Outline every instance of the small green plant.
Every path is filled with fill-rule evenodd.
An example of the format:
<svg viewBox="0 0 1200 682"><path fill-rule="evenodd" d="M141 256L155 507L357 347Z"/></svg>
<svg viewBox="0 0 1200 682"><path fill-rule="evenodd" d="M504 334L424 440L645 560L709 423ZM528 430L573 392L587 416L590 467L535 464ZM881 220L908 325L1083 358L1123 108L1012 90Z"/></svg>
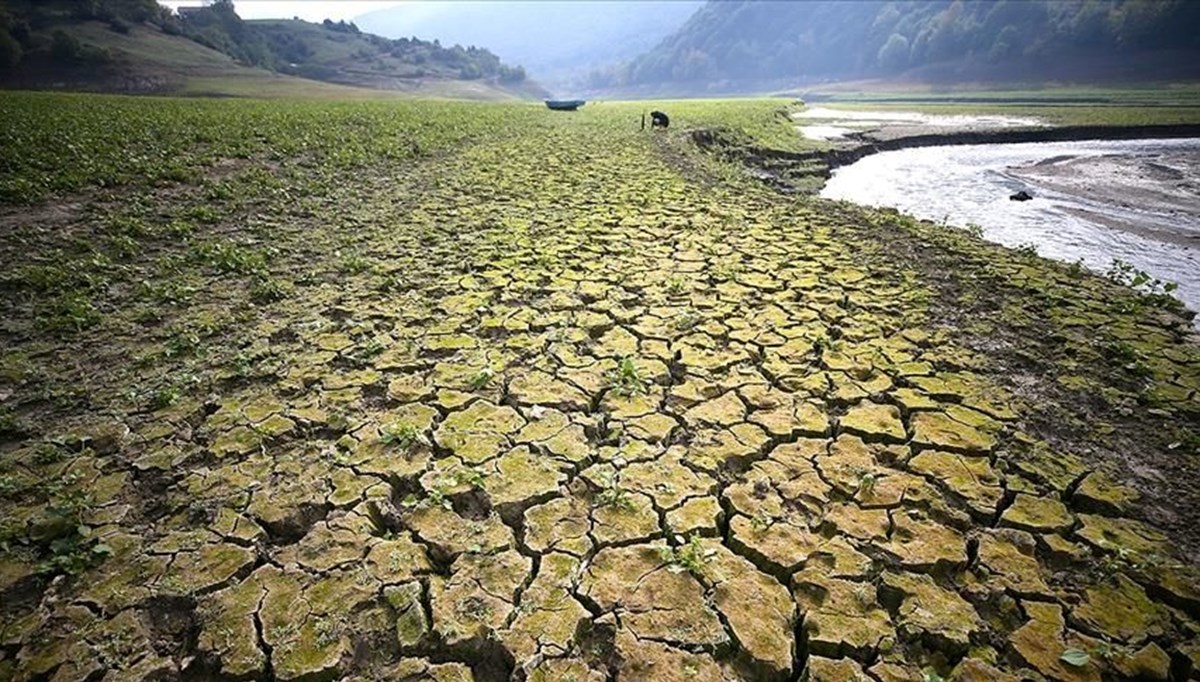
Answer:
<svg viewBox="0 0 1200 682"><path fill-rule="evenodd" d="M705 548L699 535L694 533L685 541L680 535L675 538L679 544L678 548L668 545L661 547L659 551L660 559L668 565L668 569L674 572L681 572L688 571L694 574L698 574L702 572L705 565L711 556L715 554L715 550Z"/></svg>
<svg viewBox="0 0 1200 682"><path fill-rule="evenodd" d="M340 631L336 624L330 618L323 618L318 620L314 627L315 635L315 642L319 648L326 648L336 643L340 637Z"/></svg>
<svg viewBox="0 0 1200 682"><path fill-rule="evenodd" d="M945 682L944 678L934 670L930 669L922 670L922 682Z"/></svg>
<svg viewBox="0 0 1200 682"><path fill-rule="evenodd" d="M491 383L495 376L495 372L489 368L484 368L469 379L468 384L472 390L479 390L484 388Z"/></svg>
<svg viewBox="0 0 1200 682"><path fill-rule="evenodd" d="M1075 647L1064 650L1060 657L1060 660L1070 666L1080 668L1087 666L1091 660L1091 655L1086 651Z"/></svg>
<svg viewBox="0 0 1200 682"><path fill-rule="evenodd" d="M169 386L160 389L151 394L149 401L150 409L159 410L164 409L172 406L178 403L182 396L182 390L176 386Z"/></svg>
<svg viewBox="0 0 1200 682"><path fill-rule="evenodd" d="M641 377L638 369L632 358L626 357L619 361L616 367L608 373L608 378L611 389L617 396L628 397L647 394L648 390L647 382Z"/></svg>
<svg viewBox="0 0 1200 682"><path fill-rule="evenodd" d="M1106 638L1092 649L1092 654L1099 658L1111 663L1124 656L1123 652L1117 647L1113 645L1110 639Z"/></svg>
<svg viewBox="0 0 1200 682"><path fill-rule="evenodd" d="M597 507L609 507L626 510L632 510L634 506L630 493L620 485L619 476L611 473L604 478L602 487L595 499Z"/></svg>
<svg viewBox="0 0 1200 682"><path fill-rule="evenodd" d="M968 234L977 239L982 239L984 235L984 230L981 225L974 223L967 223L963 228Z"/></svg>
<svg viewBox="0 0 1200 682"><path fill-rule="evenodd" d="M685 288L683 280L679 278L672 278L668 281L667 288L668 293L672 295L678 295L683 293Z"/></svg>
<svg viewBox="0 0 1200 682"><path fill-rule="evenodd" d="M875 489L878 478L876 473L865 471L859 474L857 489L857 494L865 500L874 497Z"/></svg>
<svg viewBox="0 0 1200 682"><path fill-rule="evenodd" d="M385 445L394 445L403 450L409 450L416 444L424 441L424 436L415 426L405 423L396 423L383 426L379 441Z"/></svg>
<svg viewBox="0 0 1200 682"><path fill-rule="evenodd" d="M45 465L57 463L66 459L67 453L58 445L54 443L42 443L35 448L32 457L34 463L40 465Z"/></svg>
<svg viewBox="0 0 1200 682"><path fill-rule="evenodd" d="M1038 256L1038 248L1036 244L1029 242L1025 242L1015 247L1014 249L1018 255L1030 258Z"/></svg>
<svg viewBox="0 0 1200 682"><path fill-rule="evenodd" d="M180 331L170 338L167 342L163 355L168 358L182 357L199 354L201 346L201 339L197 333L190 331Z"/></svg>
<svg viewBox="0 0 1200 682"><path fill-rule="evenodd" d="M251 300L260 304L273 302L283 299L286 295L286 290L282 284L277 280L268 276L263 275L257 277L251 286L250 291Z"/></svg>
<svg viewBox="0 0 1200 682"><path fill-rule="evenodd" d="M769 515L761 511L750 519L751 529L756 533L762 533L769 529L774 524L774 519Z"/></svg>

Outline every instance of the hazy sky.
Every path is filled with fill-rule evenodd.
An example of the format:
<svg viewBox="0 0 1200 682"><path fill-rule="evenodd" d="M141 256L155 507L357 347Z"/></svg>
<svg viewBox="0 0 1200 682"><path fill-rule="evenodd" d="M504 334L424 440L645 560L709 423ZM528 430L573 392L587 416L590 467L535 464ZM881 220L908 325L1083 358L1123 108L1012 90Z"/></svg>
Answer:
<svg viewBox="0 0 1200 682"><path fill-rule="evenodd" d="M401 4L401 2L393 0L235 0L235 5L238 15L244 19L291 18L296 16L309 21L321 21L327 18L334 20L349 20L371 11ZM200 4L198 0L159 0L161 4L174 8Z"/></svg>

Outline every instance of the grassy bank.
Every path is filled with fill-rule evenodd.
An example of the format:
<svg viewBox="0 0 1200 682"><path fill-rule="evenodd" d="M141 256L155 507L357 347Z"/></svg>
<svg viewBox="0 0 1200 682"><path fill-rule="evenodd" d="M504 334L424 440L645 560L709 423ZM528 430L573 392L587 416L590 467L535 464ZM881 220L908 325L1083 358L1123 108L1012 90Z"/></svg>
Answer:
<svg viewBox="0 0 1200 682"><path fill-rule="evenodd" d="M893 213L781 194L694 145L693 129L715 129L765 148L800 149L778 100L590 104L574 114L514 103L187 100L19 94L0 99L0 256L5 264L0 311L0 679L118 679L178 675L198 679L517 679L807 680L1053 678L1087 680L1190 674L1200 650L1197 507L1200 353L1188 323L1163 301L1089 274ZM672 132L640 130L640 113L654 107L672 114Z"/></svg>

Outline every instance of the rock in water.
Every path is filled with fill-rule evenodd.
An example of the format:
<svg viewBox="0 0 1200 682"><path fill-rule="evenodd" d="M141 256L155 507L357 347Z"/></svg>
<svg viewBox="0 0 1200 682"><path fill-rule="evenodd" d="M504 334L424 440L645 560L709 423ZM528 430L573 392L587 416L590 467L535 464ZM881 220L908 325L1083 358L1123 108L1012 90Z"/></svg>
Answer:
<svg viewBox="0 0 1200 682"><path fill-rule="evenodd" d="M1026 191L1023 190L1009 196L1010 200L1017 201L1026 201L1030 200L1034 197Z"/></svg>

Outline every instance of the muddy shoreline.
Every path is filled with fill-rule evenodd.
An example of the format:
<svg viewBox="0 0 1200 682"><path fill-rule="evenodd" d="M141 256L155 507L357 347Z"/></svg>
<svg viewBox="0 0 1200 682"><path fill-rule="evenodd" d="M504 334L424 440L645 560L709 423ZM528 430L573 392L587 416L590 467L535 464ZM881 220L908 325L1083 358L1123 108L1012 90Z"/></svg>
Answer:
<svg viewBox="0 0 1200 682"><path fill-rule="evenodd" d="M859 146L809 153L796 160L819 158L827 164L830 170L845 166L876 153L903 149L935 146L1045 142L1064 142L1094 140L1169 139L1200 136L1200 124L1108 126L1070 126L1030 129L973 130L904 136L887 139L873 139L862 133L846 138L860 142Z"/></svg>

